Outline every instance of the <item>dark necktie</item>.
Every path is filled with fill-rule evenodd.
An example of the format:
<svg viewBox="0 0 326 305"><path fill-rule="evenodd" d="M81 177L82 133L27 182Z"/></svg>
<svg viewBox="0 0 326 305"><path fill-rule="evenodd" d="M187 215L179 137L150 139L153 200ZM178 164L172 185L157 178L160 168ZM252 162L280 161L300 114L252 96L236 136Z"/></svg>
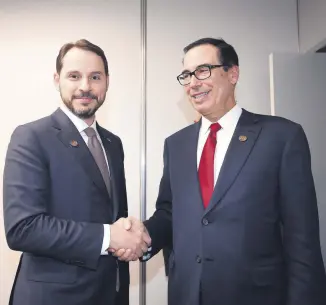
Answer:
<svg viewBox="0 0 326 305"><path fill-rule="evenodd" d="M213 193L214 185L214 159L216 144L216 133L221 127L219 123L215 123L210 125L210 132L206 141L201 157L198 172L198 174L203 202L205 209L208 205L210 200Z"/></svg>
<svg viewBox="0 0 326 305"><path fill-rule="evenodd" d="M88 137L88 147L93 156L98 167L101 173L106 186L109 194L111 194L110 179L109 173L108 166L106 162L103 149L97 137L95 129L91 127L87 127L84 131Z"/></svg>

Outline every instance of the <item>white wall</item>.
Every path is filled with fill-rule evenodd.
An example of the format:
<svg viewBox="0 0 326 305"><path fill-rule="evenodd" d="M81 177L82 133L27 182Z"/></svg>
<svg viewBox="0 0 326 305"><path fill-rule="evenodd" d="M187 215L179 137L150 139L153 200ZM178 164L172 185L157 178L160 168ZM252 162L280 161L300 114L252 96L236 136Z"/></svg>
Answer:
<svg viewBox="0 0 326 305"><path fill-rule="evenodd" d="M326 0L299 0L299 30L300 52L304 53L308 51L315 51L326 44L326 17L325 19L326 11Z"/></svg>
<svg viewBox="0 0 326 305"><path fill-rule="evenodd" d="M296 0L250 0L246 1L240 0L229 1L225 0L186 0L172 1L148 0L148 116L147 127L148 139L147 166L148 170L147 183L147 216L152 215L158 191L158 187L162 172L162 155L164 138L191 123L196 116L184 98L183 91L176 78L182 69L182 49L189 43L199 38L208 36L221 37L235 46L238 53L240 62L240 80L238 86L237 95L240 106L255 112L270 114L269 68L268 63L268 55L274 51L285 52L297 52L298 48L296 12ZM147 304L166 305L166 281L164 274L163 258L161 254L147 264Z"/></svg>
<svg viewBox="0 0 326 305"><path fill-rule="evenodd" d="M310 148L312 169L316 191L318 204L321 247L325 264L326 266L326 190L325 186L326 166L325 160L326 148L326 143L320 140L321 131L325 130L326 124L325 120L326 106L325 100L326 90L325 84L326 70L326 54L322 53L294 54L280 54L276 53L271 56L271 67L273 82L272 88L274 97L272 103L275 110L275 115L285 117L301 124L307 136Z"/></svg>
<svg viewBox="0 0 326 305"><path fill-rule="evenodd" d="M60 98L52 83L52 78L55 68L55 59L60 48L64 43L82 38L86 38L102 47L106 53L111 73L111 82L105 106L99 111L98 120L105 127L120 135L124 144L130 214L139 216L139 179L140 91L140 6L138 1L108 1L104 0L78 1L11 0L5 1L1 0L0 5L0 74L2 114L0 125L1 132L0 137L0 184L2 189L2 180L3 162L10 136L14 128L18 125L47 115L54 111L59 103ZM17 264L19 254L9 250L4 238L2 212L2 197L1 195L0 228L0 305L8 304L8 298ZM131 305L138 305L138 263L132 263L131 268Z"/></svg>
<svg viewBox="0 0 326 305"><path fill-rule="evenodd" d="M139 184L140 82L140 2L135 0L106 1L62 0L51 1L39 0L0 0L0 65L1 69L0 82L2 90L3 118L1 122L0 157L3 160L10 135L15 126L48 114L56 108L60 98L52 85L52 75L58 50L63 43L84 37L102 46L108 57L111 74L111 85L105 106L99 112L99 121L106 127L120 135L125 145L127 182L130 211L132 215L139 216ZM204 0L200 1L188 0L169 1L148 0L148 73L147 168L147 216L152 215L162 170L162 151L164 138L193 121L195 114L184 100L181 86L177 83L176 76L181 71L182 48L195 39L205 36L222 37L235 46L239 54L241 74L237 94L240 106L261 113L269 113L269 89L268 56L271 52L296 52L298 47L296 21L296 0L235 0L231 2L226 0ZM147 264L147 304L166 305L166 282L161 254ZM1 283L0 304L7 304L7 299L18 257L15 253L7 249L2 226L0 231ZM138 305L138 263L132 263L131 305ZM0 164L2 175L3 161Z"/></svg>

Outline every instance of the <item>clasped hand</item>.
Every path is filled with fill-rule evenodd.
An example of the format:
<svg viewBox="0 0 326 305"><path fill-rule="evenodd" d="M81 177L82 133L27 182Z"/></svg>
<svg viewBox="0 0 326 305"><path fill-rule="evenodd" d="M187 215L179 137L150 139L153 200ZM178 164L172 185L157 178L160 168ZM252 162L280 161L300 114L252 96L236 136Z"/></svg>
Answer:
<svg viewBox="0 0 326 305"><path fill-rule="evenodd" d="M146 228L141 221L133 217L126 218L121 218L110 226L110 246L108 250L110 252L121 260L126 261L136 260L149 250L148 249L151 245L151 239Z"/></svg>

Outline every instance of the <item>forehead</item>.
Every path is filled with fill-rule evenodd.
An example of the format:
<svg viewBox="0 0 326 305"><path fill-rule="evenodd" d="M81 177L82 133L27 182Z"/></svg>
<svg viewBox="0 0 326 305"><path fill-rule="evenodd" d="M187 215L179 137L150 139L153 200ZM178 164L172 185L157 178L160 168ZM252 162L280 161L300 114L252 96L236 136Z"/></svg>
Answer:
<svg viewBox="0 0 326 305"><path fill-rule="evenodd" d="M95 53L90 51L83 50L78 48L73 48L67 52L62 61L63 64L62 69L64 71L79 71L85 73L89 73L93 71L100 71L105 73L104 64L102 58Z"/></svg>
<svg viewBox="0 0 326 305"><path fill-rule="evenodd" d="M184 70L189 70L189 71L194 69L198 66L204 64L217 64L219 63L218 58L218 49L214 46L207 44L206 45L202 45L195 47L191 49L185 54L183 64Z"/></svg>

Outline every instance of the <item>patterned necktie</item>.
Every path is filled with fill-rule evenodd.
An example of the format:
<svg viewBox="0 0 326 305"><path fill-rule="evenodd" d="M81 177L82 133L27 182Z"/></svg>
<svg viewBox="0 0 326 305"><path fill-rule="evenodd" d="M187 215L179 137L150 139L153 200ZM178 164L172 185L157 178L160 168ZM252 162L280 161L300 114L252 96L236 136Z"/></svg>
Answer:
<svg viewBox="0 0 326 305"><path fill-rule="evenodd" d="M199 179L202 197L203 202L205 209L208 205L210 200L213 193L214 185L214 159L216 144L216 135L217 131L221 129L220 123L215 123L210 125L210 132L206 141L201 157L198 172Z"/></svg>
<svg viewBox="0 0 326 305"><path fill-rule="evenodd" d="M103 149L97 137L95 129L91 127L87 127L84 131L88 137L88 147L93 156L98 167L101 173L106 186L109 194L111 194L110 178L109 173L108 167L106 162Z"/></svg>

